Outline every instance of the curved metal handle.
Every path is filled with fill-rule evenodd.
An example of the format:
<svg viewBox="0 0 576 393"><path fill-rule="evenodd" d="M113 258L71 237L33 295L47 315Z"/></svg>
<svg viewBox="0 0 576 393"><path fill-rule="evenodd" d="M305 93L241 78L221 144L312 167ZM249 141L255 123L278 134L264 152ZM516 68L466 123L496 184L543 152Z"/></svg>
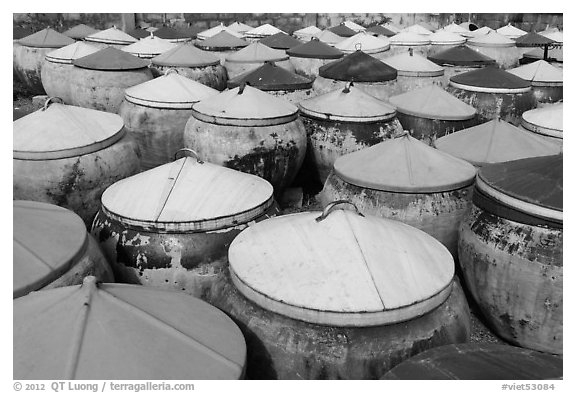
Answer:
<svg viewBox="0 0 576 393"><path fill-rule="evenodd" d="M179 75L179 71L175 68L169 68L164 74L164 76L166 76L172 73L175 73Z"/></svg>
<svg viewBox="0 0 576 393"><path fill-rule="evenodd" d="M174 156L174 160L180 159L179 155L182 154L185 156L192 157L196 159L198 163L202 164L205 162L200 159L198 153L191 149L187 148L182 148L184 149L179 149L175 154Z"/></svg>
<svg viewBox="0 0 576 393"><path fill-rule="evenodd" d="M350 91L350 87L354 86L354 82L352 81L350 81L346 83L345 88L341 91L344 93L349 93Z"/></svg>
<svg viewBox="0 0 576 393"><path fill-rule="evenodd" d="M53 97L49 97L45 102L44 106L42 110L45 111L49 106L52 102L52 100L56 99L60 100L61 103L64 104L64 102L62 98L55 96Z"/></svg>
<svg viewBox="0 0 576 393"><path fill-rule="evenodd" d="M325 219L334 209L337 205L344 204L348 204L352 205L355 209L357 214L361 216L361 217L365 217L364 216L359 210L355 204L347 200L337 200L339 201L334 201L328 204L324 209L321 215L315 219L317 223Z"/></svg>

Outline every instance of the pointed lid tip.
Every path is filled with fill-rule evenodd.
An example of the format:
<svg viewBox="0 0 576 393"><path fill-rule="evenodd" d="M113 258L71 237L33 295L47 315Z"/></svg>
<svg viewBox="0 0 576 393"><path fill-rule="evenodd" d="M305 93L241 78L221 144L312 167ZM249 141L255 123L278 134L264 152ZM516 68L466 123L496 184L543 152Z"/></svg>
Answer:
<svg viewBox="0 0 576 393"><path fill-rule="evenodd" d="M393 80L397 78L397 71L393 68L372 56L361 51L362 50L358 50L350 54L346 55L341 59L331 62L319 68L319 75L322 77L337 80L361 82L383 82Z"/></svg>
<svg viewBox="0 0 576 393"><path fill-rule="evenodd" d="M72 60L83 57L96 52L100 50L100 49L94 46L81 41L77 41L77 42L55 50L51 52L47 53L45 57L47 61L60 62L70 64L72 63Z"/></svg>
<svg viewBox="0 0 576 393"><path fill-rule="evenodd" d="M444 75L444 68L418 54L414 54L411 47L408 52L404 52L394 56L385 59L382 61L397 70L399 76L437 76Z"/></svg>
<svg viewBox="0 0 576 393"><path fill-rule="evenodd" d="M111 47L107 47L92 54L73 60L73 64L78 67L95 70L129 70L146 68L150 62L137 57L122 50Z"/></svg>
<svg viewBox="0 0 576 393"><path fill-rule="evenodd" d="M20 45L29 47L46 48L58 48L73 44L75 40L67 36L56 31L49 27L47 28L32 34L20 39L18 42Z"/></svg>
<svg viewBox="0 0 576 393"><path fill-rule="evenodd" d="M433 55L428 56L428 59L440 65L444 64L456 66L484 66L497 63L494 59L493 59L472 49L465 45L455 47L445 50Z"/></svg>
<svg viewBox="0 0 576 393"><path fill-rule="evenodd" d="M274 62L266 61L265 64L254 70L250 70L228 81L227 85L229 89L239 86L246 83L263 91L296 90L311 89L313 81L308 78L296 74L276 65Z"/></svg>
<svg viewBox="0 0 576 393"><path fill-rule="evenodd" d="M244 63L272 61L278 61L287 60L289 56L287 55L285 51L271 48L259 42L254 42L240 50L227 56L225 62L239 62Z"/></svg>
<svg viewBox="0 0 576 393"><path fill-rule="evenodd" d="M512 47L516 46L516 42L511 39L494 31L491 31L486 34L474 37L468 40L466 43L475 46L498 47Z"/></svg>
<svg viewBox="0 0 576 393"><path fill-rule="evenodd" d="M337 35L343 37L351 37L358 33L352 29L348 27L343 23L340 24L326 29Z"/></svg>
<svg viewBox="0 0 576 393"><path fill-rule="evenodd" d="M459 74L450 78L450 83L452 86L464 89L471 88L476 90L479 89L495 89L499 91L509 90L511 92L524 92L530 90L531 86L531 83L511 73L496 67L485 67L479 69Z"/></svg>
<svg viewBox="0 0 576 393"><path fill-rule="evenodd" d="M265 45L275 49L281 49L285 50L293 48L302 44L303 42L295 38L290 36L283 32L279 32L261 39L259 42Z"/></svg>
<svg viewBox="0 0 576 393"><path fill-rule="evenodd" d="M242 38L236 37L230 34L226 31L222 31L201 41L195 43L196 46L205 50L222 49L226 49L243 48L249 45L250 43Z"/></svg>
<svg viewBox="0 0 576 393"><path fill-rule="evenodd" d="M85 41L101 42L111 44L126 45L137 42L137 39L114 26L108 29L103 30L85 37Z"/></svg>
<svg viewBox="0 0 576 393"><path fill-rule="evenodd" d="M455 97L438 86L434 85L424 87L389 98L389 102L396 107L397 111L409 115L431 119L448 120L465 120L473 118L476 114L476 109Z"/></svg>
<svg viewBox="0 0 576 393"><path fill-rule="evenodd" d="M537 60L537 61L512 69L507 70L507 72L511 73L525 80L533 82L550 83L563 83L563 69L554 66L543 60Z"/></svg>
<svg viewBox="0 0 576 393"><path fill-rule="evenodd" d="M219 65L221 61L215 55L201 50L192 45L186 44L181 44L151 59L152 64L170 67L201 67Z"/></svg>

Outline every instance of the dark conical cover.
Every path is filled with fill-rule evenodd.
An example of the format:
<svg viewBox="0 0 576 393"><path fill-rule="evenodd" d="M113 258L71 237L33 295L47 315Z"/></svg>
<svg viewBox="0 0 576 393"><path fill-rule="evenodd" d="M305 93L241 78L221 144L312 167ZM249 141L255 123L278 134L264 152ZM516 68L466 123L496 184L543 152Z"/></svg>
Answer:
<svg viewBox="0 0 576 393"><path fill-rule="evenodd" d="M167 26L164 26L159 29L155 31L154 30L154 35L157 37L164 39L179 39L190 38L180 30L175 29Z"/></svg>
<svg viewBox="0 0 576 393"><path fill-rule="evenodd" d="M259 41L259 42L269 47L276 49L282 49L284 50L293 48L302 44L302 41L301 41L282 32L279 32L275 34L264 38Z"/></svg>
<svg viewBox="0 0 576 393"><path fill-rule="evenodd" d="M181 35L192 39L196 39L198 34L199 33L205 30L205 28L196 26L189 26L187 27L179 28L177 29Z"/></svg>
<svg viewBox="0 0 576 393"><path fill-rule="evenodd" d="M328 30L339 36L344 37L351 37L358 33L343 24L339 25L328 28Z"/></svg>
<svg viewBox="0 0 576 393"><path fill-rule="evenodd" d="M440 65L446 64L456 66L466 66L470 67L477 66L495 64L495 60L476 51L464 45L463 45L445 50L434 55L428 56L428 59Z"/></svg>
<svg viewBox="0 0 576 393"><path fill-rule="evenodd" d="M19 44L30 47L45 48L58 48L75 43L75 40L48 27L40 31L25 37L19 40Z"/></svg>
<svg viewBox="0 0 576 393"><path fill-rule="evenodd" d="M223 50L235 48L242 48L248 46L250 43L244 40L234 36L229 33L225 31L221 31L213 36L194 44L201 49L214 50Z"/></svg>
<svg viewBox="0 0 576 393"><path fill-rule="evenodd" d="M287 54L292 57L308 58L325 59L338 59L344 56L344 53L337 49L322 42L317 39L313 39L310 41L305 43L298 46L292 48L286 51Z"/></svg>
<svg viewBox="0 0 576 393"><path fill-rule="evenodd" d="M245 82L252 86L264 91L287 90L298 90L311 88L313 81L309 79L286 70L270 62L268 62L257 69L240 75L228 81L227 85L229 89L235 88Z"/></svg>
<svg viewBox="0 0 576 393"><path fill-rule="evenodd" d="M379 60L359 50L344 57L340 60L334 61L319 68L319 75L323 77L336 80L362 82L382 82L397 79L397 71Z"/></svg>
<svg viewBox="0 0 576 393"><path fill-rule="evenodd" d="M517 89L528 88L531 86L529 81L523 79L501 69L494 67L487 67L457 75L450 78L450 81L461 85L487 88L506 89Z"/></svg>
<svg viewBox="0 0 576 393"><path fill-rule="evenodd" d="M380 25L376 25L366 29L366 33L367 32L377 35L382 35L388 37L390 37L398 34Z"/></svg>
<svg viewBox="0 0 576 393"><path fill-rule="evenodd" d="M132 30L127 32L127 34L137 39L140 39L145 38L150 36L150 32L144 29L140 28L136 28Z"/></svg>
<svg viewBox="0 0 576 393"><path fill-rule="evenodd" d="M124 51L111 47L107 47L87 56L73 60L73 65L78 67L95 70L130 70L144 68L148 66L149 62L145 60L132 55Z"/></svg>
<svg viewBox="0 0 576 393"><path fill-rule="evenodd" d="M517 47L530 47L547 45L553 44L557 44L557 42L553 40L539 34L532 32L515 39Z"/></svg>
<svg viewBox="0 0 576 393"><path fill-rule="evenodd" d="M65 35L69 37L74 39L79 40L83 39L88 36L96 33L100 31L84 24L80 24L75 26L64 32L62 33Z"/></svg>

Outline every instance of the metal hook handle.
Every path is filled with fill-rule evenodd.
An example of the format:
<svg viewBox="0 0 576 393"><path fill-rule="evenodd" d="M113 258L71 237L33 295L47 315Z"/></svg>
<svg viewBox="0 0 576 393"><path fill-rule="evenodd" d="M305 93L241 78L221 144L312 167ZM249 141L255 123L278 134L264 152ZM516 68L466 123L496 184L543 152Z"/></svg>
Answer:
<svg viewBox="0 0 576 393"><path fill-rule="evenodd" d="M249 85L250 84L246 81L244 81L240 84L238 94L243 94L245 87Z"/></svg>
<svg viewBox="0 0 576 393"><path fill-rule="evenodd" d="M325 219L326 219L328 215L332 212L337 205L344 204L348 204L352 205L355 209L356 213L362 217L364 217L364 216L359 210L355 204L347 200L337 200L339 201L334 201L328 204L324 209L321 215L315 219L317 221L315 222L320 222Z"/></svg>
<svg viewBox="0 0 576 393"><path fill-rule="evenodd" d="M202 164L205 162L200 159L200 158L197 152L189 148L182 148L177 151L174 156L174 160L180 159L179 155L182 154L185 156L192 157L196 159L198 163Z"/></svg>
<svg viewBox="0 0 576 393"><path fill-rule="evenodd" d="M362 43L359 42L355 44L355 49L357 50L361 50L362 48Z"/></svg>
<svg viewBox="0 0 576 393"><path fill-rule="evenodd" d="M64 102L62 98L54 96L55 97L49 97L45 102L44 106L42 110L45 111L49 106L52 102L52 101L56 99L60 100L61 103L64 104Z"/></svg>
<svg viewBox="0 0 576 393"><path fill-rule="evenodd" d="M350 91L350 87L354 86L354 82L352 81L346 83L345 87L342 92L345 93L349 93Z"/></svg>
<svg viewBox="0 0 576 393"><path fill-rule="evenodd" d="M172 73L175 73L179 75L179 71L175 68L169 68L164 74L164 76L166 76Z"/></svg>

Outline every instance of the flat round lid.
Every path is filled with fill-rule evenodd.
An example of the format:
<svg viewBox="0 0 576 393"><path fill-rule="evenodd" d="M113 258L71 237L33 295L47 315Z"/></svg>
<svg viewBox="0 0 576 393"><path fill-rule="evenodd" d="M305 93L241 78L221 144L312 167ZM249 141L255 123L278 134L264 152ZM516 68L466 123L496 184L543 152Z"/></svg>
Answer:
<svg viewBox="0 0 576 393"><path fill-rule="evenodd" d="M249 63L271 61L278 61L287 60L288 56L285 51L273 49L259 42L255 42L240 50L227 56L225 60L226 62Z"/></svg>
<svg viewBox="0 0 576 393"><path fill-rule="evenodd" d="M285 50L301 45L302 41L290 36L283 32L278 32L278 33L262 38L259 42L269 47L276 49L280 49Z"/></svg>
<svg viewBox="0 0 576 393"><path fill-rule="evenodd" d="M107 47L92 54L73 60L73 64L78 67L94 70L109 71L117 71L130 70L146 68L150 62L113 47Z"/></svg>
<svg viewBox="0 0 576 393"><path fill-rule="evenodd" d="M125 90L125 99L132 103L144 106L156 108L177 109L191 109L193 104L202 100L219 94L219 91L173 72L170 72L156 78L138 85L129 88Z"/></svg>
<svg viewBox="0 0 576 393"><path fill-rule="evenodd" d="M525 112L522 115L522 126L527 129L536 133L557 138L563 138L563 103L557 103L559 104L550 105L545 107L533 109Z"/></svg>
<svg viewBox="0 0 576 393"><path fill-rule="evenodd" d="M397 70L399 76L430 77L439 76L444 75L444 68L432 62L410 50L410 52L404 52L394 56L381 60L386 64Z"/></svg>
<svg viewBox="0 0 576 393"><path fill-rule="evenodd" d="M559 223L563 223L563 154L549 156L528 158L485 166L480 169L478 173L477 185L478 189L499 203L530 215Z"/></svg>
<svg viewBox="0 0 576 393"><path fill-rule="evenodd" d="M322 30L315 26L310 26L297 30L293 32L293 35L298 36L313 36L321 32L322 32Z"/></svg>
<svg viewBox="0 0 576 393"><path fill-rule="evenodd" d="M543 60L539 60L513 69L506 70L511 73L523 79L531 82L552 83L563 83L563 69L554 66Z"/></svg>
<svg viewBox="0 0 576 393"><path fill-rule="evenodd" d="M287 54L291 57L305 58L328 59L338 59L344 56L344 53L337 49L322 42L316 38L313 39L305 43L301 44L286 51Z"/></svg>
<svg viewBox="0 0 576 393"><path fill-rule="evenodd" d="M467 43L474 46L487 47L515 47L515 42L511 39L496 32L491 31L485 34L476 36L473 38L468 39Z"/></svg>
<svg viewBox="0 0 576 393"><path fill-rule="evenodd" d="M524 158L557 154L561 152L561 146L555 143L546 140L499 119L495 119L485 123L444 136L436 140L435 144L436 148L457 157L465 160L477 166L482 166L486 164L510 161Z"/></svg>
<svg viewBox="0 0 576 393"><path fill-rule="evenodd" d="M470 163L433 148L422 142L410 136L406 131L404 135L346 155L339 157L334 164L334 173L349 183L361 187L390 192L415 193L436 193L449 191L465 187L473 183L477 171Z"/></svg>
<svg viewBox="0 0 576 393"><path fill-rule="evenodd" d="M15 300L13 306L14 342L14 377L18 379L57 379L80 380L118 379L141 380L194 380L239 379L243 374L246 351L246 345L241 331L227 315L209 304L185 294L137 285L97 283L95 277L85 277L83 284L37 292Z"/></svg>
<svg viewBox="0 0 576 393"><path fill-rule="evenodd" d="M494 67L486 67L456 75L450 78L450 85L457 88L470 91L497 93L523 93L531 90L531 86L530 82L523 79L504 70Z"/></svg>
<svg viewBox="0 0 576 393"><path fill-rule="evenodd" d="M329 45L334 45L344 40L345 38L338 35L327 29L326 29L314 35L314 37L319 39L319 41L323 42Z"/></svg>
<svg viewBox="0 0 576 393"><path fill-rule="evenodd" d="M378 38L366 32L360 32L336 44L335 47L345 53L350 53L359 50L369 54L372 53L379 53L388 50L390 46L389 40L385 37Z"/></svg>
<svg viewBox="0 0 576 393"><path fill-rule="evenodd" d="M395 35L390 38L390 45L407 46L418 46L427 45L431 43L427 35L423 35L411 32L404 31Z"/></svg>
<svg viewBox="0 0 576 393"><path fill-rule="evenodd" d="M283 99L275 97L265 92L259 90L248 85L243 85L223 92L213 97L208 98L198 103L194 104L192 113L195 118L208 123L226 125L253 126L263 126L287 123L296 119L298 115L298 108L289 102Z"/></svg>
<svg viewBox="0 0 576 393"><path fill-rule="evenodd" d="M380 25L376 25L366 29L365 31L374 35L379 35L389 37L393 36L398 33L396 33Z"/></svg>
<svg viewBox="0 0 576 393"><path fill-rule="evenodd" d="M305 77L296 74L277 66L273 63L267 62L262 66L254 70L250 70L232 79L227 82L227 87L231 89L239 86L245 83L264 91L271 91L286 90L290 91L308 89L312 88L313 81Z"/></svg>
<svg viewBox="0 0 576 393"><path fill-rule="evenodd" d="M127 32L129 35L139 40L140 39L144 38L149 37L151 33L148 30L138 27L136 28L131 30Z"/></svg>
<svg viewBox="0 0 576 393"><path fill-rule="evenodd" d="M13 159L38 160L57 159L78 156L91 153L105 148L117 142L125 134L124 123L121 117L115 114L101 111L56 103L47 102L44 108L36 111L13 122Z"/></svg>
<svg viewBox="0 0 576 393"><path fill-rule="evenodd" d="M342 22L345 26L357 32L365 31L366 29L366 28L352 21L347 20L343 22Z"/></svg>
<svg viewBox="0 0 576 393"><path fill-rule="evenodd" d="M167 40L151 35L148 37L144 38L133 44L128 45L122 48L121 50L134 55L139 56L155 56L177 47L177 44L171 42Z"/></svg>
<svg viewBox="0 0 576 393"><path fill-rule="evenodd" d="M205 50L220 51L233 49L238 48L243 48L249 45L249 42L237 37L232 35L226 31L222 31L213 36L201 41L195 43L196 46Z"/></svg>
<svg viewBox="0 0 576 393"><path fill-rule="evenodd" d="M393 80L397 78L397 71L379 60L359 50L345 56L342 59L331 62L319 68L319 75L326 78L337 80L360 82L383 82Z"/></svg>
<svg viewBox="0 0 576 393"><path fill-rule="evenodd" d="M211 28L198 33L196 37L200 40L203 40L211 37L223 31L224 31L233 36L237 38L242 38L242 34L239 33L226 27L221 23L220 25L215 26Z"/></svg>
<svg viewBox="0 0 576 393"><path fill-rule="evenodd" d="M165 164L116 182L102 194L102 209L108 216L113 217L125 224L151 231L180 232L203 232L217 230L250 222L264 213L273 203L273 188L270 183L260 177L202 161L194 157L183 157L171 163Z"/></svg>
<svg viewBox="0 0 576 393"><path fill-rule="evenodd" d="M495 60L476 51L464 45L452 48L451 48L433 55L428 56L428 59L440 65L446 65L472 67L485 66L487 65L495 64Z"/></svg>
<svg viewBox="0 0 576 393"><path fill-rule="evenodd" d="M79 40L83 39L88 36L99 32L101 30L98 30L84 24L79 24L69 29L62 33L63 34L69 37L74 39Z"/></svg>
<svg viewBox="0 0 576 393"><path fill-rule="evenodd" d="M247 31L244 33L246 37L261 37L270 36L281 32L284 33L283 31L267 23Z"/></svg>
<svg viewBox="0 0 576 393"><path fill-rule="evenodd" d="M175 40L186 39L190 38L188 34L184 31L177 29L172 28L167 26L164 26L153 32L155 33L154 34L157 38L161 38L167 40Z"/></svg>
<svg viewBox="0 0 576 393"><path fill-rule="evenodd" d="M352 85L350 85L342 89L336 90L308 99L302 101L298 104L301 114L309 117L334 121L342 121L360 123L383 121L391 120L396 116L396 112L394 108L382 101L377 99Z"/></svg>
<svg viewBox="0 0 576 393"><path fill-rule="evenodd" d="M389 102L396 107L397 111L406 114L430 119L449 120L464 120L473 118L476 114L476 109L455 97L438 86L434 85L424 87L407 92L390 98Z"/></svg>
<svg viewBox="0 0 576 393"><path fill-rule="evenodd" d="M356 33L357 32L342 23L340 24L326 29L337 35L341 37L351 37L355 35Z"/></svg>
<svg viewBox="0 0 576 393"><path fill-rule="evenodd" d="M404 32L413 33L421 35L431 35L432 31L418 24L414 24L403 29L399 32Z"/></svg>
<svg viewBox="0 0 576 393"><path fill-rule="evenodd" d="M335 205L329 205L324 212L305 212L280 216L259 222L240 233L233 241L229 249L230 274L235 285L243 295L263 308L295 319L317 324L337 326L368 326L392 324L415 318L426 313L443 302L449 294L454 273L454 262L448 250L428 234L400 222L372 216L362 216L353 211L337 209Z"/></svg>
<svg viewBox="0 0 576 393"><path fill-rule="evenodd" d="M517 38L523 36L527 34L528 33L524 31L508 23L508 24L504 26L497 29L496 30L497 33L510 38Z"/></svg>
<svg viewBox="0 0 576 393"><path fill-rule="evenodd" d="M441 30L429 35L428 37L432 45L455 45L462 44L466 42L466 38L456 33Z"/></svg>
<svg viewBox="0 0 576 393"><path fill-rule="evenodd" d="M531 32L520 37L516 39L516 46L521 47L532 47L536 46L556 44L554 40L533 32Z"/></svg>
<svg viewBox="0 0 576 393"><path fill-rule="evenodd" d="M41 48L58 48L66 46L71 44L75 42L73 39L48 27L48 28L42 30L30 35L20 39L18 43L23 46Z"/></svg>
<svg viewBox="0 0 576 393"><path fill-rule="evenodd" d="M45 58L46 60L54 63L71 64L74 59L77 59L99 51L100 49L94 46L81 41L79 41L61 48L55 50L46 54Z"/></svg>
<svg viewBox="0 0 576 393"><path fill-rule="evenodd" d="M67 209L50 204L33 201L13 201L13 297L17 298L30 292L41 288L58 278L84 255L88 242L88 235L83 221L78 215Z"/></svg>
<svg viewBox="0 0 576 393"><path fill-rule="evenodd" d="M247 31L251 30L253 27L243 23L236 21L228 26L229 29L238 33L244 33Z"/></svg>
<svg viewBox="0 0 576 393"><path fill-rule="evenodd" d="M155 65L169 67L205 67L220 64L220 60L212 54L208 53L188 44L181 44L151 59L151 63Z"/></svg>
<svg viewBox="0 0 576 393"><path fill-rule="evenodd" d="M137 39L128 34L114 26L110 28L93 34L86 37L85 38L86 41L98 42L102 43L122 45L128 45L137 42Z"/></svg>
<svg viewBox="0 0 576 393"><path fill-rule="evenodd" d="M440 346L423 352L399 364L384 375L382 379L391 380L529 380L562 379L563 375L563 361L561 357L514 346L482 343L454 344Z"/></svg>

